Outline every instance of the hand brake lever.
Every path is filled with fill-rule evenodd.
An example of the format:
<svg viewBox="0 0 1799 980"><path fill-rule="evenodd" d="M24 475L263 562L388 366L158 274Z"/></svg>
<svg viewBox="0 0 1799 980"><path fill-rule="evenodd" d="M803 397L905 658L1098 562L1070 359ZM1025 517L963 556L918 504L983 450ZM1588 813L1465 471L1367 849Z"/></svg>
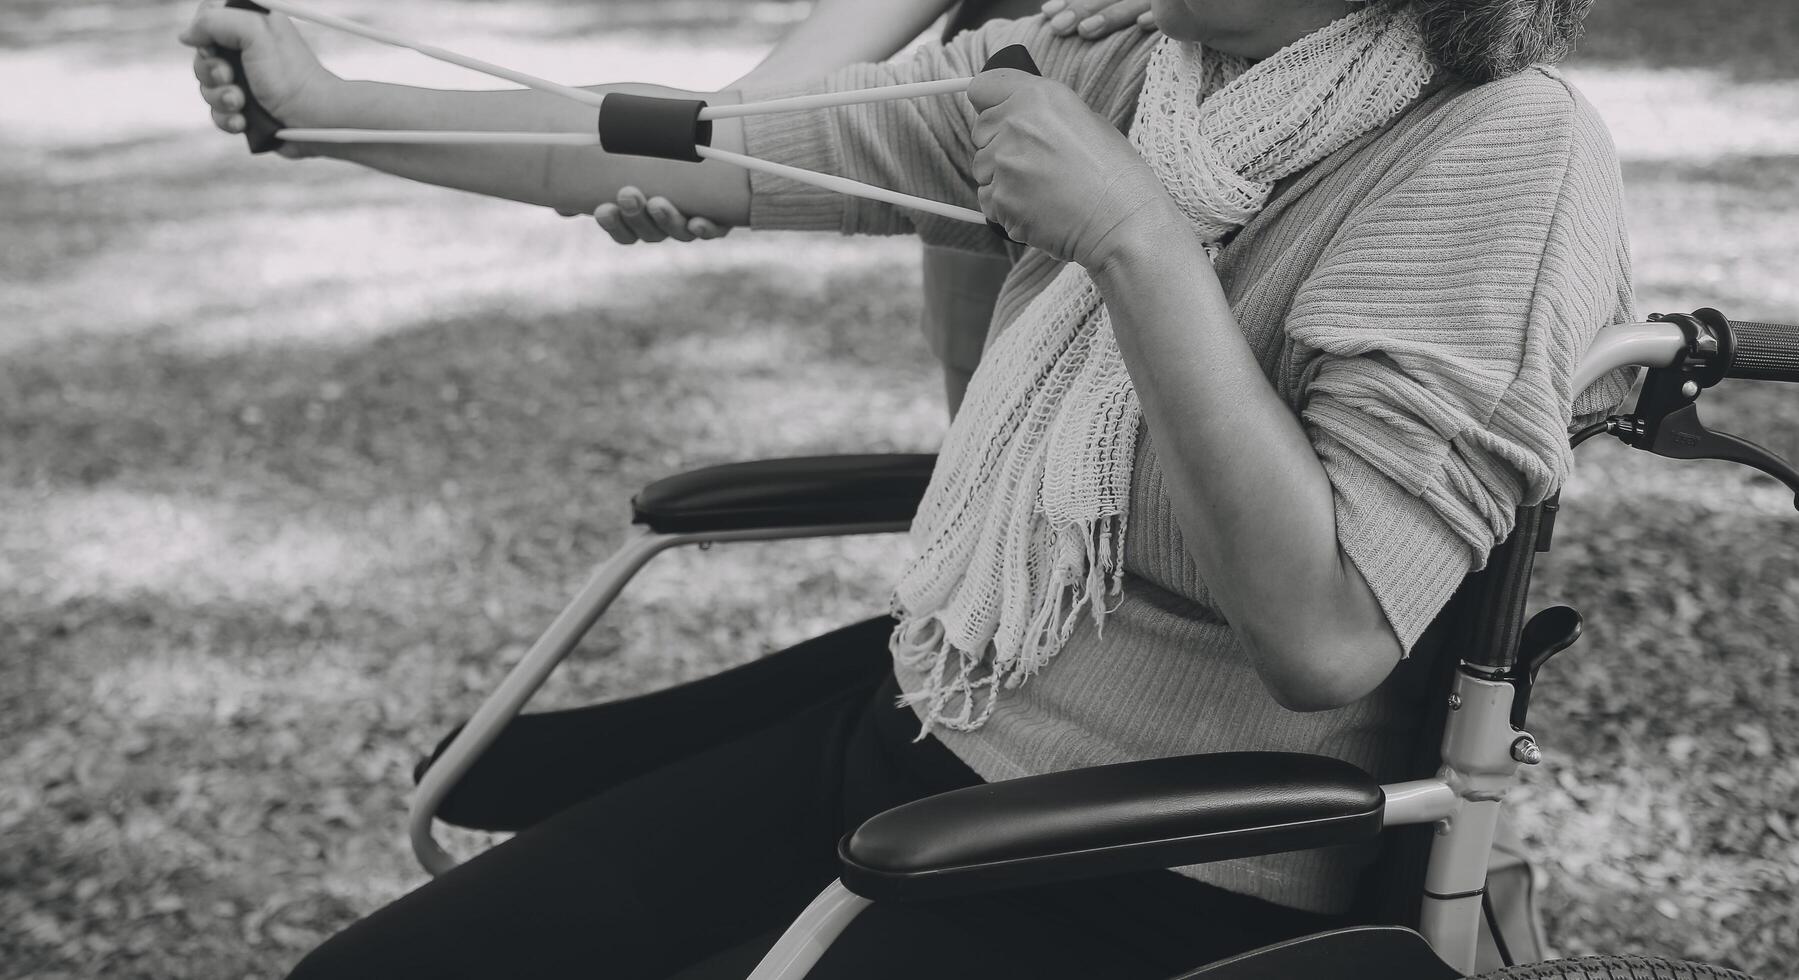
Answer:
<svg viewBox="0 0 1799 980"><path fill-rule="evenodd" d="M1730 336L1703 317L1676 315L1654 317L1680 325L1688 340L1688 350L1675 364L1647 371L1634 412L1608 419L1606 430L1633 447L1670 458L1719 460L1747 465L1782 482L1795 496L1795 508L1799 510L1799 470L1773 451L1735 435L1707 429L1699 417L1696 402L1703 391L1722 380L1729 361Z"/></svg>
<svg viewBox="0 0 1799 980"><path fill-rule="evenodd" d="M1696 404L1690 403L1665 416L1657 427L1649 450L1667 458L1717 460L1738 463L1752 467L1783 483L1795 496L1795 507L1799 509L1799 471L1777 454L1753 442L1731 434L1707 429L1699 418Z"/></svg>

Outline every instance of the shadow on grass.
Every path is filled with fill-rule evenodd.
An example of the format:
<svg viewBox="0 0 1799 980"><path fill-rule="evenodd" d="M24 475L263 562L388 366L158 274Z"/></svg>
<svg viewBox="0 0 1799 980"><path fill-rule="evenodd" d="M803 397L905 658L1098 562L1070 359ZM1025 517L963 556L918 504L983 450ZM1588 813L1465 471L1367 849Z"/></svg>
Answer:
<svg viewBox="0 0 1799 980"><path fill-rule="evenodd" d="M420 880L397 837L413 760L516 658L587 568L618 540L633 489L687 463L755 455L927 445L939 422L933 374L915 334L916 287L911 268L851 263L796 279L780 264L642 277L602 308L522 316L502 298L383 328L373 339L327 346L272 344L216 352L170 343L171 331L47 339L0 361L0 688L7 722L0 734L1 916L0 961L35 976L272 977L322 937ZM557 679L564 697L623 692L706 671L879 607L878 587L856 586L835 544L752 555L672 556L638 584ZM314 550L333 568L295 560Z"/></svg>
<svg viewBox="0 0 1799 980"><path fill-rule="evenodd" d="M0 436L15 461L36 460L26 482L57 487L89 487L126 472L151 480L247 467L320 492L342 493L355 488L323 485L334 465L353 468L379 490L403 490L436 473L505 481L558 453L610 466L621 448L650 438L698 458L854 443L885 441L857 424L872 398L912 397L929 384L929 368L911 329L869 330L870 320L905 323L915 302L910 271L875 268L830 277L820 289L791 290L777 272L707 271L636 281L637 291L598 308L519 319L504 304L382 330L372 338L319 348L275 346L217 354L166 343L167 333L135 331L104 345L50 340L7 357ZM808 416L802 439L784 447L781 428L746 422L772 385L787 390L796 410L837 406ZM701 312L742 310L732 323Z"/></svg>
<svg viewBox="0 0 1799 980"><path fill-rule="evenodd" d="M1799 154L1739 154L1698 161L1676 160L1630 160L1624 164L1625 183L1634 191L1662 186L1685 188L1697 192L1727 193L1731 204L1779 211L1799 209Z"/></svg>
<svg viewBox="0 0 1799 980"><path fill-rule="evenodd" d="M1799 5L1783 0L1597 0L1589 17L1579 56L1581 61L1653 67L1715 70L1740 79L1775 80L1799 78L1799 60L1793 56L1799 45Z"/></svg>
<svg viewBox="0 0 1799 980"><path fill-rule="evenodd" d="M1534 590L1537 604L1568 602L1586 613L1588 637L1544 668L1534 697L1531 728L1545 747L1547 765L1531 772L1518 806L1519 822L1547 860L1551 888L1546 901L1552 944L1565 954L1639 952L1725 964L1766 977L1790 977L1793 869L1799 848L1789 823L1799 792L1799 706L1793 638L1799 625L1799 529L1787 494L1724 464L1674 462L1604 444L1584 453L1579 469L1592 489L1569 498L1553 552L1543 557ZM1799 444L1799 400L1789 395L1763 424ZM1740 510L1751 486L1767 507ZM1741 396L1738 388L1717 393L1726 403Z"/></svg>

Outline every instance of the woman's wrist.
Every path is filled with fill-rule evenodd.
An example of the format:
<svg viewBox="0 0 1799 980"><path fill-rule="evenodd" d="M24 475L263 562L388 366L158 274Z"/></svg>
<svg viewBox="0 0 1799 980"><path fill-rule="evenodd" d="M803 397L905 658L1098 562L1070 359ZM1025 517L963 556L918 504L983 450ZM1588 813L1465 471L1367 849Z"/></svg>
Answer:
<svg viewBox="0 0 1799 980"><path fill-rule="evenodd" d="M1160 200L1145 205L1113 229L1084 264L1095 283L1104 292L1113 287L1124 287L1171 264L1176 268L1191 268L1194 256L1204 259L1204 249L1195 236L1191 225L1172 199L1165 196Z"/></svg>
<svg viewBox="0 0 1799 980"><path fill-rule="evenodd" d="M348 81L328 72L322 71L306 79L298 89L276 112L285 124L299 128L328 128L353 126L353 121L348 118L351 107L355 104L353 88L357 83Z"/></svg>
<svg viewBox="0 0 1799 980"><path fill-rule="evenodd" d="M349 118L349 110L355 103L354 86L359 83L349 82L327 71L307 80L294 95L285 101L278 109L271 107L273 113L286 128L371 128ZM340 156L341 147L334 144L306 142L290 142L282 145L281 156L291 159Z"/></svg>

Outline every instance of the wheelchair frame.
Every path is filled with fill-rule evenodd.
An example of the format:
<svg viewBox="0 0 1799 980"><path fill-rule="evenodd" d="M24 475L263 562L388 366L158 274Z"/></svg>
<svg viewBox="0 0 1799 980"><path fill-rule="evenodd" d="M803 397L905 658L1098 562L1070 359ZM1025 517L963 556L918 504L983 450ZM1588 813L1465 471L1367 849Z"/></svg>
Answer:
<svg viewBox="0 0 1799 980"><path fill-rule="evenodd" d="M1440 744L1441 765L1433 777L1381 785L1381 828L1434 824L1416 930L1444 965L1462 977L1474 971L1488 860L1501 807L1522 766L1540 761L1540 749L1521 723L1534 668L1578 635L1578 616L1571 636L1530 663L1520 663L1525 604L1536 552L1546 550L1556 507L1554 500L1521 510L1516 530L1495 551L1474 590L1476 623L1457 654L1457 667L1448 691L1431 691L1432 698L1446 698L1447 711ZM411 843L422 865L435 876L457 863L433 838L434 814L458 781L631 580L657 553L683 545L888 533L908 530L910 510L816 524L659 530L639 512L633 531L616 554L607 559L423 775L409 816ZM1617 369L1634 365L1652 368L1678 367L1698 352L1689 317L1667 320L1603 328L1574 376L1572 390L1578 392ZM836 937L871 900L853 892L839 878L812 901L750 975L750 980L795 980L804 976ZM1727 364L1729 325L1724 323Z"/></svg>

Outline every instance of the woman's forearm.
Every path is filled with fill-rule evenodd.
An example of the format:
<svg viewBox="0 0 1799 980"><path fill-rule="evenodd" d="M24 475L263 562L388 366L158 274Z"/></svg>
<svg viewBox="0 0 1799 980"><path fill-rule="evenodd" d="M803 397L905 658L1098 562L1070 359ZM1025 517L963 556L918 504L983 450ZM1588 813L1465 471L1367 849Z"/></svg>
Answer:
<svg viewBox="0 0 1799 980"><path fill-rule="evenodd" d="M762 62L740 80L741 84L782 85L812 81L835 69L849 64L886 60L915 38L952 4L953 0L817 0L806 20L790 31Z"/></svg>
<svg viewBox="0 0 1799 980"><path fill-rule="evenodd" d="M1243 336L1205 255L1187 223L1177 213L1162 218L1094 271L1167 479L1174 511L1189 552L1221 609L1244 642L1263 681L1283 704L1301 710L1339 706L1367 694L1389 673L1402 651L1367 582L1338 545L1332 487L1297 418L1268 383Z"/></svg>
<svg viewBox="0 0 1799 980"><path fill-rule="evenodd" d="M650 183L688 213L735 224L748 222L749 177L742 169L716 162L690 163L609 154L596 147L466 146L351 144L306 144L307 154L348 160L408 179L579 213L591 212L598 204L614 199L620 186ZM316 108L305 118L289 118L293 126L389 129L593 132L598 110L561 97L534 91L462 92L367 82L345 82L327 98L307 100ZM640 84L593 86L595 92L619 91L702 98L717 104L735 103L736 93L697 93ZM713 146L742 152L742 126L737 120L717 120L713 126Z"/></svg>

